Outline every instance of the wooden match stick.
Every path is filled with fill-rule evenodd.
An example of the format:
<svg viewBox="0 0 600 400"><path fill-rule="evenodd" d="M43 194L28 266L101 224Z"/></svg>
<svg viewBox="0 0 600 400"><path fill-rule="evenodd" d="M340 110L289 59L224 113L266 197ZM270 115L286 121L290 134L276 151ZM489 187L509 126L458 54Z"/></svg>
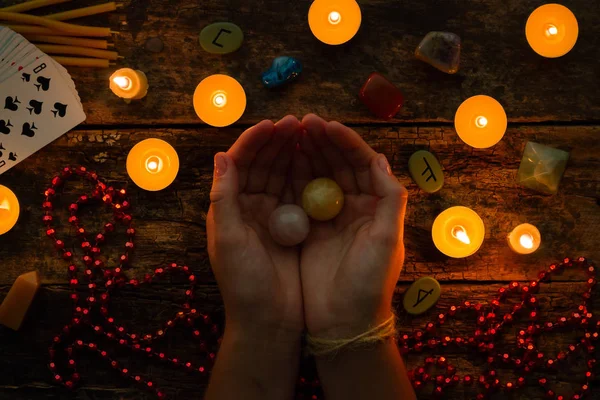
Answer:
<svg viewBox="0 0 600 400"><path fill-rule="evenodd" d="M79 36L90 37L103 37L110 36L111 32L109 28L90 27L70 24L58 21L51 20L46 18L23 14L8 12L0 12L0 20L10 21L15 22L34 25L39 25L56 31Z"/></svg>

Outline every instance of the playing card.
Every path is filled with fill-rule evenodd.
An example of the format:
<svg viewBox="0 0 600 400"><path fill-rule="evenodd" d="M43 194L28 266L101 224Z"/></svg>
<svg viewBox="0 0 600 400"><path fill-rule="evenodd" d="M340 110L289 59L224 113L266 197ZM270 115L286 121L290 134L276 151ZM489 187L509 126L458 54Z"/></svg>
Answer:
<svg viewBox="0 0 600 400"><path fill-rule="evenodd" d="M44 55L37 47L30 43L28 43L23 46L20 46L19 50L12 56L8 59L13 59L12 62L5 63L3 67L0 67L0 82L2 82L10 77Z"/></svg>
<svg viewBox="0 0 600 400"><path fill-rule="evenodd" d="M72 80L57 65L49 56L44 55L28 65L0 84L0 142L4 149L0 158L0 175L4 172L73 128L85 120L85 115L73 85L71 89Z"/></svg>

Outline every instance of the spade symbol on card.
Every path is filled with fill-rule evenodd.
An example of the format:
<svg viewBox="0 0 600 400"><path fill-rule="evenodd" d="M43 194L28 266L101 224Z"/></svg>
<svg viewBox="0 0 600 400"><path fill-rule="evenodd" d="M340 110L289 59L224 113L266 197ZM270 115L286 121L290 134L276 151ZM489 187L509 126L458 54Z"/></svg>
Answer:
<svg viewBox="0 0 600 400"><path fill-rule="evenodd" d="M27 73L23 73L22 76L22 80L25 82L29 82L31 77L31 75Z"/></svg>
<svg viewBox="0 0 600 400"><path fill-rule="evenodd" d="M6 121L2 120L0 120L0 133L7 135L10 134L11 130L8 128L13 126L10 122L10 120Z"/></svg>
<svg viewBox="0 0 600 400"><path fill-rule="evenodd" d="M29 110L30 114L30 115L35 112L36 115L38 115L42 112L42 108L43 102L42 102L35 100L31 100L29 103L30 107L26 108Z"/></svg>
<svg viewBox="0 0 600 400"><path fill-rule="evenodd" d="M28 124L30 123L24 123L23 125L23 129L21 135L23 135L31 138L35 136L35 134L34 130L37 130L37 128L34 123Z"/></svg>
<svg viewBox="0 0 600 400"><path fill-rule="evenodd" d="M46 78L42 76L41 76L37 78L37 82L40 84L34 84L37 88L39 92L40 88L44 91L48 91L50 84L51 79L50 78Z"/></svg>
<svg viewBox="0 0 600 400"><path fill-rule="evenodd" d="M8 159L12 161L17 161L17 155L15 153L11 152L10 151Z"/></svg>
<svg viewBox="0 0 600 400"><path fill-rule="evenodd" d="M54 106L55 110L52 110L52 114L53 113L55 118L58 116L62 118L66 116L66 113L67 105L58 102L54 104Z"/></svg>
<svg viewBox="0 0 600 400"><path fill-rule="evenodd" d="M17 111L18 109L18 105L16 104L20 104L20 101L19 101L17 96L14 97L8 96L5 101L5 107L3 108L13 111Z"/></svg>

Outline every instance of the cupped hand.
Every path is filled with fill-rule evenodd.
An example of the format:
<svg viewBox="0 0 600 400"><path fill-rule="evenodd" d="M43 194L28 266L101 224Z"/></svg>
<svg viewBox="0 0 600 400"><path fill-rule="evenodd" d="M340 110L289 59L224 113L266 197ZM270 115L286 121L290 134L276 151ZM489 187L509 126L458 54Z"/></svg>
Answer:
<svg viewBox="0 0 600 400"><path fill-rule="evenodd" d="M211 204L207 219L208 248L211 264L225 304L227 329L248 330L276 329L299 334L304 328L302 297L299 270L299 251L297 247L282 247L272 239L268 229L268 220L272 211L283 203L293 203L294 199L289 179L292 158L302 129L299 120L289 115L274 125L272 121L264 121L245 131L226 153L218 153L215 157L215 168L213 186L210 196Z"/></svg>
<svg viewBox="0 0 600 400"><path fill-rule="evenodd" d="M345 203L341 212L334 220L326 222L311 221L311 231L301 250L301 274L306 324L309 333L315 336L329 338L346 338L362 333L388 319L391 315L391 302L393 293L404 259L403 229L407 198L407 191L393 175L385 155L378 154L354 131L336 122L327 122L314 115L308 115L301 121L306 132L300 137L300 148L294 153L293 170L293 187L296 198L300 198L303 189L310 180L324 176L334 179L341 187L345 195Z"/></svg>

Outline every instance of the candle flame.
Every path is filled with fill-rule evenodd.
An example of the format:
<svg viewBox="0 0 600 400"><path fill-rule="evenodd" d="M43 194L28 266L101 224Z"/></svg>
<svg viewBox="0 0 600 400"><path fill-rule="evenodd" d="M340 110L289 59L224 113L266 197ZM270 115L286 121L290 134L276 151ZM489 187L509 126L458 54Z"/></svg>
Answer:
<svg viewBox="0 0 600 400"><path fill-rule="evenodd" d="M545 33L547 37L556 36L558 33L558 29L555 25L549 24L546 29Z"/></svg>
<svg viewBox="0 0 600 400"><path fill-rule="evenodd" d="M4 199L0 205L0 209L4 209L5 210L10 211L10 205L7 199Z"/></svg>
<svg viewBox="0 0 600 400"><path fill-rule="evenodd" d="M478 116L475 121L476 126L480 128L483 128L487 126L488 122L487 118L483 116Z"/></svg>
<svg viewBox="0 0 600 400"><path fill-rule="evenodd" d="M522 246L526 249L532 249L534 245L534 239L532 235L528 233L524 233L526 234L521 235L519 241L521 245Z"/></svg>
<svg viewBox="0 0 600 400"><path fill-rule="evenodd" d="M161 172L163 168L163 160L160 158L156 156L151 156L153 157L149 157L146 161L146 168L148 172L155 174Z"/></svg>
<svg viewBox="0 0 600 400"><path fill-rule="evenodd" d="M336 11L332 11L329 15L328 18L329 22L334 25L336 25L340 23L341 19L341 15L340 13Z"/></svg>
<svg viewBox="0 0 600 400"><path fill-rule="evenodd" d="M469 237L466 232L465 228L461 226L455 226L452 230L452 236L461 242L465 244L470 244L471 242Z"/></svg>
<svg viewBox="0 0 600 400"><path fill-rule="evenodd" d="M118 76L113 78L113 82L123 90L127 90L131 88L132 84L131 80L127 77L122 76Z"/></svg>
<svg viewBox="0 0 600 400"><path fill-rule="evenodd" d="M214 93L212 101L214 106L220 108L224 107L227 103L227 97L225 93L219 92L215 94Z"/></svg>

